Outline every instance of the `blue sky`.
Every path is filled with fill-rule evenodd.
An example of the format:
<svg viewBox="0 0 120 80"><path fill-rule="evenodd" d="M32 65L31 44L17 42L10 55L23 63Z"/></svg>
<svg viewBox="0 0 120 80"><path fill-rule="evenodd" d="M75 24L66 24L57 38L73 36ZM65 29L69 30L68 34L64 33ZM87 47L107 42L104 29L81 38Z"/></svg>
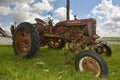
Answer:
<svg viewBox="0 0 120 80"><path fill-rule="evenodd" d="M42 19L45 20L48 13L52 13L55 23L56 22L62 21L66 19L65 14L66 0L0 0L0 26L6 30L9 30L11 24L13 24L15 20L18 24L25 21L32 22L34 22L34 18L36 18L37 17ZM97 26L97 33L101 36L107 36L120 37L120 4L120 0L70 0L70 5L71 13L70 11L71 19L73 18L73 15L77 15L77 16L79 19L84 18L89 18L91 17L96 19L98 23Z"/></svg>
<svg viewBox="0 0 120 80"><path fill-rule="evenodd" d="M76 15L81 18L83 18L87 16L89 13L90 15L91 10L102 1L100 0L70 0L70 7L72 10L74 15ZM54 8L55 9L56 9L60 7L64 7L62 6L66 7L66 0L57 0L54 4L53 2ZM120 2L120 1L119 0L119 2Z"/></svg>
<svg viewBox="0 0 120 80"><path fill-rule="evenodd" d="M80 17L85 17L89 14L90 14L92 9L102 1L100 0L79 0L75 2L74 0L71 0L71 9L73 10L73 14L74 13Z"/></svg>

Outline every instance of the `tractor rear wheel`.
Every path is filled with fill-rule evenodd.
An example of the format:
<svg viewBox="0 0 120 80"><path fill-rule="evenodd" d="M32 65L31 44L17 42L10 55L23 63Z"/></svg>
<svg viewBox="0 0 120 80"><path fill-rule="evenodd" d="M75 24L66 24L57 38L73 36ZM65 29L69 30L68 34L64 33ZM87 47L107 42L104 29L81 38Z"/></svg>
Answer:
<svg viewBox="0 0 120 80"><path fill-rule="evenodd" d="M15 30L13 37L13 45L15 54L23 58L28 58L32 57L36 55L39 49L40 45L40 39L39 34L35 27L33 27L33 25L27 22L22 22L24 23L19 24Z"/></svg>
<svg viewBox="0 0 120 80"><path fill-rule="evenodd" d="M62 49L65 45L65 41L63 39L59 38L50 38L49 43L48 41L48 46L49 48L58 49Z"/></svg>
<svg viewBox="0 0 120 80"><path fill-rule="evenodd" d="M88 71L93 73L96 77L102 77L100 78L104 77L107 77L108 73L108 68L106 62L104 61L105 60L101 57L102 56L94 52L90 51L84 51L80 52L76 57L75 62L75 67L77 71L85 72L89 72Z"/></svg>

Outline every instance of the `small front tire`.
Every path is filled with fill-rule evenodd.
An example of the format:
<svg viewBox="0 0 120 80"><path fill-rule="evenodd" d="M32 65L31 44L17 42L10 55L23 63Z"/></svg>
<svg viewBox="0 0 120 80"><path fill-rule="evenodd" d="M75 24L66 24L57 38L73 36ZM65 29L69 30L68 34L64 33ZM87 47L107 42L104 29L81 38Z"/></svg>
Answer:
<svg viewBox="0 0 120 80"><path fill-rule="evenodd" d="M84 72L89 71L93 73L95 73L93 74L97 77L107 77L108 75L108 68L106 63L102 57L100 57L102 56L94 52L90 51L83 51L77 54L79 55L76 56L75 63L75 68L77 71Z"/></svg>

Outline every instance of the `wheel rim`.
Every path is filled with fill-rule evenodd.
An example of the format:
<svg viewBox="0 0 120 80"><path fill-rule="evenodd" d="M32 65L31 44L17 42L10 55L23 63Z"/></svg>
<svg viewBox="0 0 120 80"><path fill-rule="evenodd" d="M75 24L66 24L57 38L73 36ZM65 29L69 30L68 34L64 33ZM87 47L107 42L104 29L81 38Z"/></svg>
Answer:
<svg viewBox="0 0 120 80"><path fill-rule="evenodd" d="M61 45L62 40L57 38L53 39L50 39L49 44L50 46L54 48L59 47L60 43Z"/></svg>
<svg viewBox="0 0 120 80"><path fill-rule="evenodd" d="M21 29L17 31L15 37L14 42L15 40L14 44L15 42L15 47L17 52L20 56L24 56L25 55L30 51L31 45L31 36L28 30L26 29Z"/></svg>
<svg viewBox="0 0 120 80"><path fill-rule="evenodd" d="M102 47L98 47L97 50L97 52L101 54L103 52Z"/></svg>
<svg viewBox="0 0 120 80"><path fill-rule="evenodd" d="M104 46L103 48L103 53L108 54L108 52L106 48Z"/></svg>
<svg viewBox="0 0 120 80"><path fill-rule="evenodd" d="M88 71L93 72L91 73L95 73L93 74L97 77L99 77L101 71L100 68L99 63L94 59L90 57L84 57L80 60L79 64L79 68L81 72Z"/></svg>

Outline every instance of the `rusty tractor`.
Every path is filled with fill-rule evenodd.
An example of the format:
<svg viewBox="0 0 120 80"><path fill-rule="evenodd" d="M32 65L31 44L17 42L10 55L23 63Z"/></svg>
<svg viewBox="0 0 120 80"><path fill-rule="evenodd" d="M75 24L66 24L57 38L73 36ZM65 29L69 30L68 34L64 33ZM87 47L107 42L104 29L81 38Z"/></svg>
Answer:
<svg viewBox="0 0 120 80"><path fill-rule="evenodd" d="M47 23L42 20L38 18L35 18L36 23L33 24L26 22L21 23L15 27L14 25L11 26L11 30L13 35L13 45L15 54L23 58L29 58L34 56L38 53L39 47L47 46L54 49L61 49L64 47L65 60L65 64L69 64L71 60L75 58L75 69L78 71L84 72L85 71L89 71L93 72L96 77L103 77L108 75L108 69L107 65L105 61L102 57L101 54L104 53L108 56L112 56L112 52L110 48L106 43L102 42L98 42L96 41L99 37L96 33L96 20L92 18L88 19L77 19L75 15L74 17L76 18L73 20L69 20L69 4L67 4L67 20L65 21L59 22L55 24L57 25L53 25L53 21L50 17L48 18L49 20ZM72 52L73 54L73 56L72 57L68 55ZM69 0L66 1L69 3Z"/></svg>

